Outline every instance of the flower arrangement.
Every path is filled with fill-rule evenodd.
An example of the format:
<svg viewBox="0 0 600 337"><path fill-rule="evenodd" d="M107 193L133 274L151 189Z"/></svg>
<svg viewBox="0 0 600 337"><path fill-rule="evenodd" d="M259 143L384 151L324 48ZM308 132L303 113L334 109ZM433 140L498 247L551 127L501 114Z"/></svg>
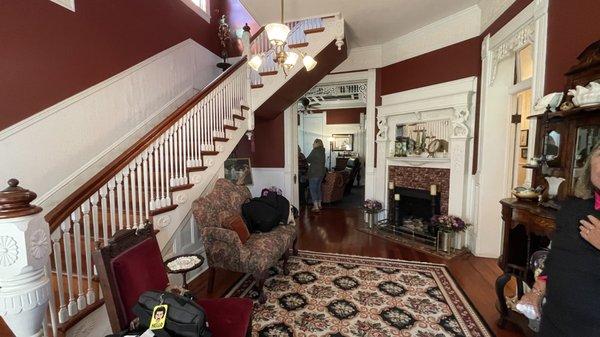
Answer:
<svg viewBox="0 0 600 337"><path fill-rule="evenodd" d="M436 226L438 226L440 230L450 232L461 232L465 231L469 224L465 223L460 217L449 215L436 215L431 218L431 223Z"/></svg>
<svg viewBox="0 0 600 337"><path fill-rule="evenodd" d="M367 199L363 204L363 206L364 210L368 213L375 213L381 211L383 207L382 205L379 201L371 199Z"/></svg>

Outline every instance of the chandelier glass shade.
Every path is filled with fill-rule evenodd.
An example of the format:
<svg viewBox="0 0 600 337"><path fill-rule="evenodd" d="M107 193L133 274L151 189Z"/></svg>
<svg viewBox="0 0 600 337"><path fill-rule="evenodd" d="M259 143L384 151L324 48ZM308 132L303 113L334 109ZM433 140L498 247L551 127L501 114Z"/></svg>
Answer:
<svg viewBox="0 0 600 337"><path fill-rule="evenodd" d="M287 41L291 31L290 27L284 23L284 19L283 15L284 11L284 5L283 0L281 0L281 23L270 23L265 26L265 30L270 46L269 50L264 51L260 54L256 54L249 59L248 64L253 70L258 72L264 62L263 58L270 54L272 55L272 60L281 68L287 77L287 71L293 68L301 57L307 71L314 69L317 63L313 57L301 52L292 51ZM300 24L295 27L302 27Z"/></svg>
<svg viewBox="0 0 600 337"><path fill-rule="evenodd" d="M290 69L294 67L295 66L297 62L299 57L298 53L292 51L288 51L287 53L286 51L286 58L283 65L286 69Z"/></svg>
<svg viewBox="0 0 600 337"><path fill-rule="evenodd" d="M265 26L265 30L271 45L277 46L281 46L286 44L287 39L290 32L290 28L286 25L282 23L270 23Z"/></svg>
<svg viewBox="0 0 600 337"><path fill-rule="evenodd" d="M259 55L254 55L248 62L249 66L254 70L258 72L263 61L261 56Z"/></svg>
<svg viewBox="0 0 600 337"><path fill-rule="evenodd" d="M317 62L312 56L308 55L304 55L303 59L303 63L307 71L310 71L316 67L317 63Z"/></svg>

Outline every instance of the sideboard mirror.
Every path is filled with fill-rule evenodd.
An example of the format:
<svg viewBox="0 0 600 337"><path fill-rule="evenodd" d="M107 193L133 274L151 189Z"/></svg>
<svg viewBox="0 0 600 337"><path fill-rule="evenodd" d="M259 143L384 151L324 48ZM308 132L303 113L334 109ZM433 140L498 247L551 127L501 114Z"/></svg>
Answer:
<svg viewBox="0 0 600 337"><path fill-rule="evenodd" d="M581 126L577 128L575 142L575 147L573 156L572 171L572 176L573 178L571 182L573 187L576 185L578 179L583 173L586 161L594 145L600 141L600 125L592 125L590 126Z"/></svg>

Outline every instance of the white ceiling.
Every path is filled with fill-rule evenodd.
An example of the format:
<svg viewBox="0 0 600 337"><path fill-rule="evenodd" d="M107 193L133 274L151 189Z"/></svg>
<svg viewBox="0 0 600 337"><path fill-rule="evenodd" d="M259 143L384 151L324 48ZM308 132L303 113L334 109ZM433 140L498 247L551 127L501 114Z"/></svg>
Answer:
<svg viewBox="0 0 600 337"><path fill-rule="evenodd" d="M480 0L285 0L285 21L341 12L346 22L346 37L350 46L355 47L378 45L411 32L427 25L477 4ZM261 25L280 20L280 0L240 0L250 13Z"/></svg>

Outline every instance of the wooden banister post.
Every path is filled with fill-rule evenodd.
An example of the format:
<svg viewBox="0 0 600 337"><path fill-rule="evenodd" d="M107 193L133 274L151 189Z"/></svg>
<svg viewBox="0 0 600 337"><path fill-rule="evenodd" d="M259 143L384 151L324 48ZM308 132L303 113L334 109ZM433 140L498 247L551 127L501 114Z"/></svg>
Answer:
<svg viewBox="0 0 600 337"><path fill-rule="evenodd" d="M250 32L250 28L247 23L246 23L244 27L243 28L242 38L242 43L243 49L242 56L247 56L249 60L251 56L250 41L251 36Z"/></svg>
<svg viewBox="0 0 600 337"><path fill-rule="evenodd" d="M0 315L15 335L19 337L43 336L42 324L48 305L50 293L50 282L45 273L44 268L48 263L51 249L49 227L41 215L42 208L30 204L37 197L35 193L18 186L19 181L11 178L8 182L8 187L0 192Z"/></svg>

